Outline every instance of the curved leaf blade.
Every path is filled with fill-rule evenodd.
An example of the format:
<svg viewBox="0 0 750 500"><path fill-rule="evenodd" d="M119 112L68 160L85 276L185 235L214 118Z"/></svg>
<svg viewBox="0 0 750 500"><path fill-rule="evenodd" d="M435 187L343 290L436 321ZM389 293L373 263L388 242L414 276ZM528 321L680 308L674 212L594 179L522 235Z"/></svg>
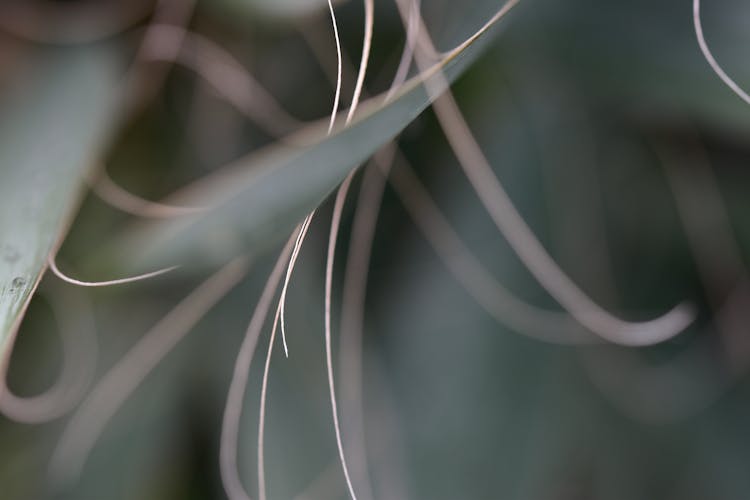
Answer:
<svg viewBox="0 0 750 500"><path fill-rule="evenodd" d="M119 261L137 268L190 263L210 264L222 261L241 252L260 252L279 241L303 216L319 204L345 176L398 134L430 105L430 98L424 86L427 79L434 78L439 70L450 83L460 76L481 51L488 39L489 29L436 65L429 74L409 81L393 100L386 103L382 95L363 104L351 124L327 136L325 124L321 122L290 138L287 144L306 144L302 146L274 146L239 160L208 179L200 182L169 200L177 205L213 207L207 211L175 220L164 220L143 224L128 232L114 244L110 252Z"/></svg>
<svg viewBox="0 0 750 500"><path fill-rule="evenodd" d="M10 339L46 267L47 257L64 234L67 225L77 207L86 170L92 166L111 130L114 102L113 98L118 76L117 66L110 50L86 48L40 50L4 89L0 104L0 249L0 357L5 359Z"/></svg>

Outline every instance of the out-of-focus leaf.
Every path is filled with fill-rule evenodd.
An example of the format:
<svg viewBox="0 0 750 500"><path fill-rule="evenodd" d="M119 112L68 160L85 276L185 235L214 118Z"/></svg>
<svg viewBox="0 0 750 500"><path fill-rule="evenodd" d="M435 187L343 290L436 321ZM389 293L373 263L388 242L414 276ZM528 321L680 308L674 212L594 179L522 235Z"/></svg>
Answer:
<svg viewBox="0 0 750 500"><path fill-rule="evenodd" d="M322 200L346 175L399 133L429 105L430 98L424 86L425 78L443 78L432 71L428 75L411 79L389 103L381 96L372 99L362 105L356 117L348 127L339 126L330 137L326 135L326 123L320 122L289 139L288 144L305 144L301 146L274 146L242 159L213 176L177 195L172 201L178 205L212 207L204 213L176 220L162 221L139 226L117 241L113 251L120 262L135 262L137 266L183 263L212 263L241 252L259 252L276 242ZM441 71L448 81L454 81L479 54L488 37L483 35L433 68ZM343 124L343 117L339 115L338 123Z"/></svg>
<svg viewBox="0 0 750 500"><path fill-rule="evenodd" d="M665 115L682 115L689 113L693 118L722 130L735 130L744 133L750 128L750 113L737 97L716 76L701 53L694 33L691 1L667 0L658 3L645 0L627 2L584 0L557 2L544 0L518 12L518 19L508 31L508 40L521 65L544 65L559 72L560 77L574 82L588 95L621 101L634 112L663 119ZM750 83L746 54L750 44L748 25L749 3L736 0L727 0L719 5L707 3L701 6L705 36L721 65L745 89Z"/></svg>
<svg viewBox="0 0 750 500"><path fill-rule="evenodd" d="M414 240L395 236L374 255L371 282L374 320L395 399L413 487L410 498L448 499L465 497L530 499L591 498L610 500L665 497L689 478L688 490L701 492L693 497L679 491L673 498L742 498L747 491L747 478L736 464L746 461L746 440L736 447L736 423L729 423L720 410L656 425L631 418L612 403L612 393L596 383L598 374L587 368L585 357L597 355L595 349L552 346L511 331L481 311L419 235ZM497 70L497 61L489 57L475 68L482 81L464 81L457 91L479 141L508 192L533 229L578 281L588 285L607 278L571 266L573 258L586 268L597 265L594 224L576 212L578 202L592 211L598 208L593 196L605 197L608 205L632 204L633 192L652 217L637 217L631 226L608 212L600 214L622 243L648 248L649 260L612 257L611 265L646 291L617 286L617 298L631 303L661 300L675 293L664 269L682 266L672 234L680 222L661 213L666 192L648 174L658 167L652 162L610 162L612 144L602 139L616 133L598 115L588 124L569 108L578 104L556 79L545 79L543 70L511 78ZM520 296L539 304L543 299L506 243L501 241L451 156L425 139L425 150L413 154L438 201L463 238L493 275ZM416 232L401 214L386 213L388 235L408 235ZM680 393L671 384L656 405L660 410L675 405ZM603 156L599 164L584 151L589 140ZM576 239L573 245L587 244L586 251L565 251L566 239ZM746 411L738 405L722 411L740 420ZM631 380L643 374L636 370L619 373L619 380ZM697 371L681 374L699 381L693 388L708 382ZM370 424L367 443L377 443L377 425ZM648 181L626 186L623 173ZM575 228L565 231L565 218L575 216ZM628 350L630 355L647 355L640 350ZM656 276L649 283L642 278L647 274ZM362 393L371 395L374 391L367 386Z"/></svg>
<svg viewBox="0 0 750 500"><path fill-rule="evenodd" d="M111 129L118 67L110 50L98 49L47 50L32 57L7 86L1 103L0 126L0 356L4 354L12 328L18 321L45 268L48 254L62 237L78 202L85 173L92 165Z"/></svg>
<svg viewBox="0 0 750 500"><path fill-rule="evenodd" d="M218 2L208 2L218 4L214 7L220 7L231 10L233 12L245 12L255 15L261 15L277 19L283 19L296 18L307 15L322 9L327 8L327 4L326 0L221 0ZM340 3L340 0L338 0L333 3Z"/></svg>

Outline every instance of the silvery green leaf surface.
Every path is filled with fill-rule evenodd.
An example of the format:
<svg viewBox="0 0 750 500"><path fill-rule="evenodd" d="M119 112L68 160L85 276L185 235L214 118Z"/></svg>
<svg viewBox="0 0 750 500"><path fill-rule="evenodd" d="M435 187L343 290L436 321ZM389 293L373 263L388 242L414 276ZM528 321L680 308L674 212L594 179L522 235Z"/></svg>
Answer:
<svg viewBox="0 0 750 500"><path fill-rule="evenodd" d="M4 351L13 327L20 321L23 311L46 267L47 257L64 235L78 204L87 171L93 166L108 139L114 108L114 96L118 67L110 51L101 49L40 49L39 53L25 62L7 85L0 108L0 232L0 351Z"/></svg>
<svg viewBox="0 0 750 500"><path fill-rule="evenodd" d="M327 123L321 121L288 139L287 143L300 143L305 145L275 145L237 161L212 176L173 198L174 203L185 206L208 207L206 211L179 219L142 224L116 242L113 248L120 262L135 262L137 266L144 266L218 262L241 252L261 252L280 239L311 210L317 206L351 170L355 169L414 120L430 103L430 97L424 86L424 78L435 78L438 84L456 79L480 53L492 33L492 28L462 50L442 60L427 76L413 78L388 102L381 95L363 103L350 125L343 127L344 116L337 117L339 125L330 136L326 134Z"/></svg>

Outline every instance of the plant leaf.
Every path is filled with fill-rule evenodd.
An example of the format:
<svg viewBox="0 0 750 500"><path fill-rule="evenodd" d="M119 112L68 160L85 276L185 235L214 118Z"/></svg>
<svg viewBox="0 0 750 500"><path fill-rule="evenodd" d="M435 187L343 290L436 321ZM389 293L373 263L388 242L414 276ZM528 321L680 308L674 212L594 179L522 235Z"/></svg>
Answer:
<svg viewBox="0 0 750 500"><path fill-rule="evenodd" d="M327 7L327 0L220 0L217 6L238 13L251 14L255 16L266 16L271 18L280 20L285 19L293 19L308 15Z"/></svg>
<svg viewBox="0 0 750 500"><path fill-rule="evenodd" d="M328 137L324 121L310 127L286 141L286 145L276 145L244 158L178 194L169 201L182 206L213 207L206 211L176 220L165 220L142 224L125 233L107 253L129 267L144 268L155 266L194 263L211 264L248 250L257 253L274 244L334 189L343 177L398 134L431 103L423 84L427 78L435 78L436 71L441 71L449 82L455 80L478 55L488 39L485 32L471 43L442 60L429 74L411 79L392 100L386 103L382 95L363 103L356 117L348 127L339 127Z"/></svg>
<svg viewBox="0 0 750 500"><path fill-rule="evenodd" d="M17 325L46 267L47 257L61 238L77 206L86 170L91 167L111 129L114 107L114 91L118 70L110 49L99 48L38 49L38 53L28 57L19 73L5 87L0 106L3 111L0 117L0 356L5 356L13 328Z"/></svg>

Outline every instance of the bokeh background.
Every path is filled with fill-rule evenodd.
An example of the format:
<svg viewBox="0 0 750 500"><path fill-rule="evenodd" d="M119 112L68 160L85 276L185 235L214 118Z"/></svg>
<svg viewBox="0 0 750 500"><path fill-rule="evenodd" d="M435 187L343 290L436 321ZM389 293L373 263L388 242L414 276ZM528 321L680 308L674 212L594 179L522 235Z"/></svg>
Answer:
<svg viewBox="0 0 750 500"><path fill-rule="evenodd" d="M398 192L387 186L378 220L368 276L360 387L348 388L347 352L336 331L334 343L344 438L352 456L367 455L367 475L352 458L353 479L363 499L744 500L750 495L750 431L748 250L750 108L721 83L701 55L694 35L691 1L522 0L492 34L483 52L452 88L474 133L521 214L562 268L588 293L608 309L634 321L655 317L684 300L696 307L696 321L683 333L657 346L630 348L604 344L564 346L538 340L506 327L472 298L414 223ZM326 117L334 98L330 75L336 61L327 4L318 0L15 1L0 3L0 92L6 116L0 134L22 126L24 112L12 107L13 88L45 80L53 104L57 80L80 54L93 52L118 69L110 89L123 104L111 113L109 138L96 145L99 168L127 190L154 201L252 151L279 139L219 95L215 87L187 67L149 60L143 36L154 23L185 27L229 53L300 123ZM234 362L246 327L281 239L268 242L249 273L151 374L106 427L76 484L57 492L48 481L47 466L67 418L36 426L0 419L0 499L225 499L217 462L221 420ZM345 499L347 495L337 456L326 381L323 335L324 266L331 200L323 202L301 254L287 303L290 359L277 346L271 366L266 447L269 498ZM62 364L59 331L66 322L74 329L93 322L99 342L96 381L154 324L211 271L202 266L150 280L107 289L80 289L46 276L23 322L9 369L9 386L20 395L38 394L54 383ZM527 271L494 226L461 171L430 109L399 134L398 145L468 248L499 282L532 305L560 309ZM105 279L122 271L117 262L102 262L96 250L138 221L87 191L59 255L60 266L86 279ZM716 57L741 86L750 87L750 2L718 0L703 5L703 28ZM423 0L424 21L441 49L463 40L500 7L499 2ZM372 59L365 88L372 95L387 90L404 44L404 31L394 3L377 1ZM262 363L256 360L251 369L239 444L241 477L255 498L256 434ZM360 1L335 2L347 66L356 68L362 44L363 8ZM334 313L340 314L341 286L355 202L345 209L334 293ZM341 103L348 106L354 84L353 69L344 78ZM34 71L36 61L47 58L64 61L44 74ZM269 321L254 359L263 360L270 329ZM359 424L353 392L363 400L364 427ZM218 64L213 74L218 82L234 81ZM106 105L93 97L79 112ZM70 109L70 136L81 122ZM363 177L356 177L353 200Z"/></svg>

